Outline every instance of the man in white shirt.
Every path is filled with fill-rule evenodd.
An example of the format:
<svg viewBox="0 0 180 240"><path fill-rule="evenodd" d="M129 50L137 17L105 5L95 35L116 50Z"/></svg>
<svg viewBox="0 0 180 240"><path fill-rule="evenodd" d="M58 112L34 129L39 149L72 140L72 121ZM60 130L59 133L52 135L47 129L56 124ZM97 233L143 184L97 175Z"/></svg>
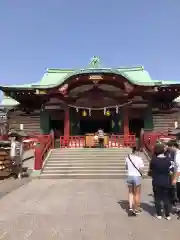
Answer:
<svg viewBox="0 0 180 240"><path fill-rule="evenodd" d="M22 172L22 161L23 149L23 145L21 141L18 137L13 137L11 141L11 145L10 156L12 160L13 166L13 173L15 173L18 178L21 178Z"/></svg>
<svg viewBox="0 0 180 240"><path fill-rule="evenodd" d="M173 145L173 149L175 150L175 174L173 180L173 185L176 185L177 196L179 203L180 201L180 151L178 143L175 142Z"/></svg>

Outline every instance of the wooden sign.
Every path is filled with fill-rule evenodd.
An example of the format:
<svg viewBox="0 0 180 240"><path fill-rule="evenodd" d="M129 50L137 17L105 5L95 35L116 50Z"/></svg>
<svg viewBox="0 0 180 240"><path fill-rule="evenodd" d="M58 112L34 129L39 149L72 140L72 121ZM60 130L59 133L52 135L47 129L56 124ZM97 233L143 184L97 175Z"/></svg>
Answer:
<svg viewBox="0 0 180 240"><path fill-rule="evenodd" d="M100 75L92 75L88 77L90 78L89 79L93 81L94 84L98 84L99 82L99 81L103 80L103 77Z"/></svg>
<svg viewBox="0 0 180 240"><path fill-rule="evenodd" d="M44 90L41 90L37 89L36 92L37 95L43 95L48 93Z"/></svg>
<svg viewBox="0 0 180 240"><path fill-rule="evenodd" d="M43 108L46 110L56 110L61 109L61 106L57 105L48 105Z"/></svg>
<svg viewBox="0 0 180 240"><path fill-rule="evenodd" d="M103 80L103 77L100 75L92 75L88 77L90 78L88 79L93 80L99 80L97 81Z"/></svg>

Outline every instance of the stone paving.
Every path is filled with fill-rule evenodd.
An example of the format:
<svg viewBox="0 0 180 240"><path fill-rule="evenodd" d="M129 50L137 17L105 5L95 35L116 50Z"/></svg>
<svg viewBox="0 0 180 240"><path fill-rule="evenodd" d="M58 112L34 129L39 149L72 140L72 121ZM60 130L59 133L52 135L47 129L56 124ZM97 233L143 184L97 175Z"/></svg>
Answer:
<svg viewBox="0 0 180 240"><path fill-rule="evenodd" d="M58 179L46 180L33 179L33 180L8 194L0 199L0 239L7 240L25 239L32 240L60 239L73 240L120 240L140 240L144 239L163 240L169 239L178 240L180 233L180 222L174 216L172 221L161 220L157 220L152 217L153 210L152 205L152 197L148 195L151 193L151 184L150 180L144 180L142 203L143 212L140 216L133 218L128 218L124 209L126 204L126 200L127 194L125 180L62 180Z"/></svg>

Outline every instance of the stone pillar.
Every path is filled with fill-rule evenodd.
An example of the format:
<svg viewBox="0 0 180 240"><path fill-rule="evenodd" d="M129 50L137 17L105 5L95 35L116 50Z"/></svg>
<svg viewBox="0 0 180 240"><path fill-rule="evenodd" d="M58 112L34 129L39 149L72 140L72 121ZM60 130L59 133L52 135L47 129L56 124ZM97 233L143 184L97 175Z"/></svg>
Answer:
<svg viewBox="0 0 180 240"><path fill-rule="evenodd" d="M69 108L67 108L65 109L64 120L64 136L65 138L69 138L70 132L70 119Z"/></svg>
<svg viewBox="0 0 180 240"><path fill-rule="evenodd" d="M154 126L153 121L152 106L152 103L150 102L149 102L144 114L144 130L153 130Z"/></svg>
<svg viewBox="0 0 180 240"><path fill-rule="evenodd" d="M123 120L124 126L124 135L129 135L129 112L127 107L125 107L123 112L124 122Z"/></svg>

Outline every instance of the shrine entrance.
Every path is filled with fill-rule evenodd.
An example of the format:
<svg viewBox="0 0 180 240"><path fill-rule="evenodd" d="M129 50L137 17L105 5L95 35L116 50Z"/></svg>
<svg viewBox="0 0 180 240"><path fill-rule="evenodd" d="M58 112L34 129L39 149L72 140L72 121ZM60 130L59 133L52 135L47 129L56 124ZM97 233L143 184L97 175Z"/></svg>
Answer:
<svg viewBox="0 0 180 240"><path fill-rule="evenodd" d="M141 118L132 118L130 119L129 120L129 130L130 134L133 134L137 136L135 137L140 137L140 133L142 128L144 128L144 120Z"/></svg>
<svg viewBox="0 0 180 240"><path fill-rule="evenodd" d="M102 120L86 119L84 119L80 120L80 134L83 135L84 135L88 133L95 133L97 132L99 128L103 129L105 133L111 133L111 120L110 118L106 118Z"/></svg>

